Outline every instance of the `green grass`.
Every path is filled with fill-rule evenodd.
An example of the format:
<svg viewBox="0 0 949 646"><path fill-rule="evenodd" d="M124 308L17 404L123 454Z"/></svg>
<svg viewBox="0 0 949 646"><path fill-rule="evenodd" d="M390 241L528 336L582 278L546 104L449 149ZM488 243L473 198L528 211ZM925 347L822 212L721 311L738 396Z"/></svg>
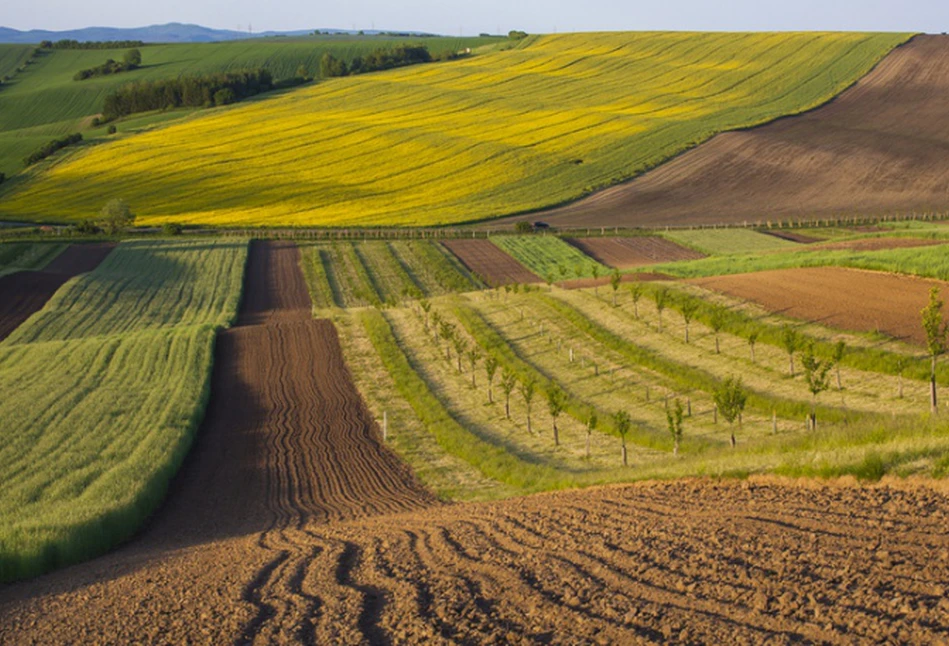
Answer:
<svg viewBox="0 0 949 646"><path fill-rule="evenodd" d="M0 244L0 276L22 270L41 270L68 246L64 243L47 243L13 242Z"/></svg>
<svg viewBox="0 0 949 646"><path fill-rule="evenodd" d="M800 248L800 244L748 229L701 229L672 231L662 232L663 236L675 242L712 256Z"/></svg>
<svg viewBox="0 0 949 646"><path fill-rule="evenodd" d="M534 273L542 278L556 281L575 278L590 278L596 273L600 276L607 276L612 270L596 261L558 237L542 235L520 236L497 236L490 238L494 244L512 256Z"/></svg>
<svg viewBox="0 0 949 646"><path fill-rule="evenodd" d="M70 281L45 308L0 345L0 486L0 581L26 577L99 554L132 535L159 503L188 450L208 399L216 329L233 321L240 296L247 245L233 242L143 243L130 242L118 246L96 270Z"/></svg>
<svg viewBox="0 0 949 646"><path fill-rule="evenodd" d="M276 80L293 77L301 64L313 75L318 76L320 59L327 52L347 61L381 47L421 40L375 37L310 37L289 39L255 39L214 43L147 45L140 48L144 64L138 70L77 82L72 77L77 71L101 65L107 58L120 60L125 50L57 50L40 52L35 62L9 84L0 85L0 171L10 175L22 169L22 158L56 136L80 130L83 119L100 113L105 96L116 88L127 83L260 67L268 68ZM423 41L433 54L481 46L499 39L465 38L427 38ZM24 56L22 46L1 46L0 51L0 77L4 67L11 65ZM104 134L101 130L92 131L94 136ZM181 116L182 112L172 112L172 116Z"/></svg>
<svg viewBox="0 0 949 646"><path fill-rule="evenodd" d="M12 77L16 74L18 69L25 64L35 49L35 45L0 44L0 81L5 77ZM4 85L0 85L0 92L5 91L7 81L3 81Z"/></svg>
<svg viewBox="0 0 949 646"><path fill-rule="evenodd" d="M800 248L790 253L774 253L765 255L748 253L663 264L653 266L655 271L683 278L695 278L782 269L812 267L835 266L884 271L944 280L949 280L949 253L946 246L936 246L870 251L822 250Z"/></svg>

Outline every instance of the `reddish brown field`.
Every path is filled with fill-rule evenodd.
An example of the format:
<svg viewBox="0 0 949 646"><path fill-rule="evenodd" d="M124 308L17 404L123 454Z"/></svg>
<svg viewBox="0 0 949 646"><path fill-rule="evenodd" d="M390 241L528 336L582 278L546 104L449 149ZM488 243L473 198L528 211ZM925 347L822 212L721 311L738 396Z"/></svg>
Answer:
<svg viewBox="0 0 949 646"><path fill-rule="evenodd" d="M949 211L949 154L949 109L949 36L919 36L897 49L852 88L827 105L803 115L781 119L759 128L722 134L637 179L600 192L572 204L541 213L509 218L503 222L541 219L555 226L656 226L687 223L696 224L758 222L781 219L805 219L846 215L902 214L914 211Z"/></svg>
<svg viewBox="0 0 949 646"><path fill-rule="evenodd" d="M42 271L22 271L0 276L0 341L6 338L23 322L42 308L58 289L72 277L95 269L115 246L111 244L78 244L69 246Z"/></svg>
<svg viewBox="0 0 949 646"><path fill-rule="evenodd" d="M705 255L657 236L606 238L574 238L565 240L599 262L613 268L624 269L666 262L704 258Z"/></svg>
<svg viewBox="0 0 949 646"><path fill-rule="evenodd" d="M900 238L867 238L857 240L823 243L814 247L815 250L839 250L872 251L890 249L943 245L949 243L947 240Z"/></svg>
<svg viewBox="0 0 949 646"><path fill-rule="evenodd" d="M946 289L949 285L943 282L890 274L838 268L803 268L696 279L689 282L742 299L754 302L771 311L793 318L812 321L846 330L879 331L893 337L921 345L925 344L925 336L920 323L920 312L927 304L929 291L934 284ZM949 306L944 315L949 316Z"/></svg>
<svg viewBox="0 0 949 646"><path fill-rule="evenodd" d="M488 285L495 286L516 283L530 283L543 282L540 278L488 240L482 239L445 240L442 244L458 257L461 262L473 273L483 279Z"/></svg>
<svg viewBox="0 0 949 646"><path fill-rule="evenodd" d="M949 536L945 531L949 500L943 490L900 482L888 486L704 480L622 486L541 495L495 503L440 505L383 444L346 370L332 323L312 320L295 247L255 244L251 250L240 323L219 337L209 410L193 449L164 506L140 536L113 554L29 581L0 588L0 644L151 643L239 644L538 643L577 644L860 642L937 643L949 640Z"/></svg>

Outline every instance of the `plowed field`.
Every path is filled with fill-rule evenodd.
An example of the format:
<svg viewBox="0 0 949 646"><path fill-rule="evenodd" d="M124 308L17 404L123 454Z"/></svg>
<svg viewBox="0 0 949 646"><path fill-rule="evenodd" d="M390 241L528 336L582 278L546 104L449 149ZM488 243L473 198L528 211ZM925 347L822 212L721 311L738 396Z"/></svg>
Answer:
<svg viewBox="0 0 949 646"><path fill-rule="evenodd" d="M909 248L940 245L949 243L948 240L904 238L868 238L855 240L825 243L815 246L814 250L838 250L871 251L902 248Z"/></svg>
<svg viewBox="0 0 949 646"><path fill-rule="evenodd" d="M920 36L893 51L875 70L826 106L799 116L781 119L763 127L722 134L633 181L603 191L575 203L543 213L542 220L558 226L629 226L734 222L894 213L949 209L949 158L945 153L949 138L949 37L945 36Z"/></svg>
<svg viewBox="0 0 949 646"><path fill-rule="evenodd" d="M57 290L72 277L95 269L115 245L108 244L89 244L87 245L71 245L57 257L42 271L22 271L0 276L0 342L4 339L33 314L41 309Z"/></svg>
<svg viewBox="0 0 949 646"><path fill-rule="evenodd" d="M655 236L625 238L585 238L567 239L568 242L599 262L614 268L623 269L659 263L705 258L704 254L681 246L671 241Z"/></svg>
<svg viewBox="0 0 949 646"><path fill-rule="evenodd" d="M689 282L742 299L747 299L779 314L848 330L877 331L921 345L926 343L920 320L920 312L927 304L929 291L934 284L943 287L945 296L949 296L948 285L942 282L883 273L837 268L804 268L771 271L696 279ZM944 315L949 316L949 307Z"/></svg>
<svg viewBox="0 0 949 646"><path fill-rule="evenodd" d="M234 643L294 640L300 643L789 643L939 643L949 638L946 582L949 578L949 539L944 530L949 504L945 494L927 488L796 485L767 482L686 481L537 496L499 503L446 506L425 511L324 525L299 523L299 510L287 509L292 520L259 536L141 554L138 559L116 556L5 590L0 612L0 638L5 642L121 641Z"/></svg>
<svg viewBox="0 0 949 646"><path fill-rule="evenodd" d="M443 243L471 272L480 277L489 285L494 286L515 283L531 283L542 282L540 278L526 268L512 257L500 249L488 240L480 239L450 240Z"/></svg>

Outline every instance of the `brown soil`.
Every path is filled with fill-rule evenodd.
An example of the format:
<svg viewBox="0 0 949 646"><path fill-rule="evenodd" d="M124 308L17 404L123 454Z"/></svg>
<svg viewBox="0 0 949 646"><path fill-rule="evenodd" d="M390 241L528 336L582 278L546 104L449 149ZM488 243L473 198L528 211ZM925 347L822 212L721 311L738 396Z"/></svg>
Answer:
<svg viewBox="0 0 949 646"><path fill-rule="evenodd" d="M239 326L220 335L209 410L195 446L164 507L140 537L111 555L30 581L0 588L0 643L304 643L723 643L854 642L939 643L949 638L949 536L945 531L949 497L935 488L907 485L868 487L760 481L687 481L614 487L542 495L496 503L438 506L384 446L348 376L332 324L309 319L296 294L270 301L256 292L276 283L282 290L297 289L297 250L278 244L252 247L242 320L266 322Z"/></svg>
<svg viewBox="0 0 949 646"><path fill-rule="evenodd" d="M949 537L944 530L949 508L947 495L925 487L863 487L838 484L806 486L764 480L747 482L679 481L543 495L497 503L443 506L423 511L331 524L288 524L258 536L141 555L138 560L112 558L2 590L0 640L11 643L115 642L274 643L695 643L943 643L949 636Z"/></svg>
<svg viewBox="0 0 949 646"><path fill-rule="evenodd" d="M802 244L809 244L821 242L821 239L801 234L783 230L762 230L759 232L781 239Z"/></svg>
<svg viewBox="0 0 949 646"><path fill-rule="evenodd" d="M749 130L724 133L635 180L600 192L577 202L539 214L509 218L505 222L542 219L554 226L658 226L662 225L755 222L779 219L805 219L853 214L864 215L901 214L916 211L949 211L949 110L949 36L919 36L891 53L873 71L832 102L816 110Z"/></svg>
<svg viewBox="0 0 949 646"><path fill-rule="evenodd" d="M681 246L669 240L655 236L606 238L569 238L565 240L599 262L613 268L624 269L658 263L705 258L704 254Z"/></svg>
<svg viewBox="0 0 949 646"><path fill-rule="evenodd" d="M920 323L920 312L928 302L928 293L932 286L949 287L947 283L900 275L838 268L805 268L771 271L696 279L689 282L742 299L752 301L771 311L793 318L812 321L846 330L876 331L920 345L925 345L925 336ZM944 315L949 316L949 306Z"/></svg>
<svg viewBox="0 0 949 646"><path fill-rule="evenodd" d="M543 281L512 257L500 249L488 240L482 239L445 240L442 244L458 257L461 262L474 274L478 276L488 284L494 286L516 283L535 283Z"/></svg>
<svg viewBox="0 0 949 646"><path fill-rule="evenodd" d="M824 243L813 247L814 250L840 250L871 251L902 248L909 248L949 244L949 240L920 239L906 238L868 238L856 240Z"/></svg>
<svg viewBox="0 0 949 646"><path fill-rule="evenodd" d="M561 287L567 289L581 289L606 286L610 286L610 277L572 279L556 283ZM656 272L637 272L635 273L622 274L621 279L621 283L640 282L638 281L649 282L674 280L674 278L668 275Z"/></svg>
<svg viewBox="0 0 949 646"><path fill-rule="evenodd" d="M0 276L0 341L6 338L20 325L35 313L39 311L63 284L76 275L91 271L97 267L113 248L113 244L78 244L71 245L41 271L22 271Z"/></svg>

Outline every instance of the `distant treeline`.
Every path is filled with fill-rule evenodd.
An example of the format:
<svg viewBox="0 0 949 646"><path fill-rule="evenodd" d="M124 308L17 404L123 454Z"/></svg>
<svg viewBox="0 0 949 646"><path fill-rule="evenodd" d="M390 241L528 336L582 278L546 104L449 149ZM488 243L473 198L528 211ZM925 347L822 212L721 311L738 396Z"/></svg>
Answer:
<svg viewBox="0 0 949 646"><path fill-rule="evenodd" d="M58 139L51 141L24 159L24 165L29 166L48 157L57 151L70 145L80 142L83 138L80 133L74 133Z"/></svg>
<svg viewBox="0 0 949 646"><path fill-rule="evenodd" d="M120 49L142 47L146 45L143 41L135 40L113 41L87 41L81 42L76 40L65 39L54 42L47 40L40 42L40 48L50 50L85 50L108 49Z"/></svg>
<svg viewBox="0 0 949 646"><path fill-rule="evenodd" d="M132 49L126 52L122 62L117 62L112 59L108 59L104 64L97 67L79 71L74 75L73 79L79 81L94 77L114 74L133 70L138 68L141 63L141 52L137 49Z"/></svg>
<svg viewBox="0 0 949 646"><path fill-rule="evenodd" d="M393 48L382 48L374 50L364 57L357 56L348 64L329 53L325 54L321 60L321 77L326 78L337 77L390 69L414 64L431 62L433 59L427 47L423 45L399 45ZM449 53L441 57L445 59L456 58L457 54Z"/></svg>
<svg viewBox="0 0 949 646"><path fill-rule="evenodd" d="M258 68L251 70L133 83L120 88L106 96L102 112L105 122L134 113L182 107L208 107L226 104L273 89L274 85L271 74L267 69Z"/></svg>

